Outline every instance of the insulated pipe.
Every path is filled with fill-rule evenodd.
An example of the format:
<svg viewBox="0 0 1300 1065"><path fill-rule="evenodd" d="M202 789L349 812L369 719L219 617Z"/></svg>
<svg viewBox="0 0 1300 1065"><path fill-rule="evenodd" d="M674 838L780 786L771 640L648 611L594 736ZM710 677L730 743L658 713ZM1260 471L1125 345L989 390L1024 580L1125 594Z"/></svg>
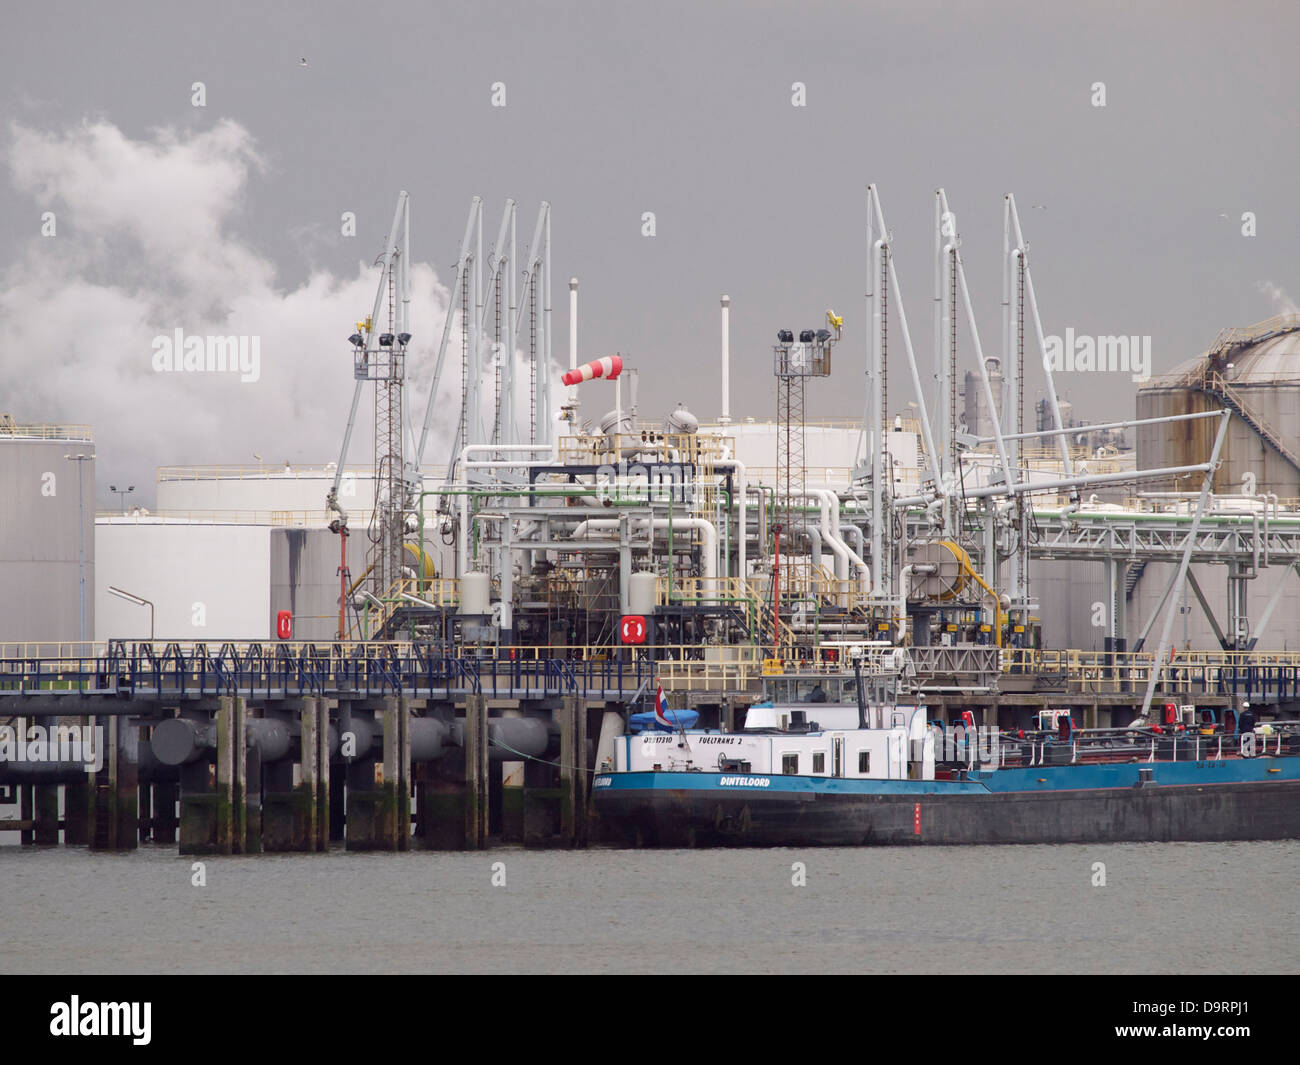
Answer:
<svg viewBox="0 0 1300 1065"><path fill-rule="evenodd" d="M450 730L445 722L432 718L412 717L409 722L409 747L412 761L425 762L440 758L449 742Z"/></svg>
<svg viewBox="0 0 1300 1065"><path fill-rule="evenodd" d="M718 537L716 527L706 519L700 518L653 518L652 522L654 531L667 530L671 525L674 530L697 530L703 533L704 543L701 566L703 576L709 590L716 590ZM617 529L619 519L590 519L580 523L573 531L572 540L578 543L589 530L600 530ZM643 523L648 519L636 519Z"/></svg>
<svg viewBox="0 0 1300 1065"><path fill-rule="evenodd" d="M719 423L727 426L731 421L729 411L729 313L730 299L728 294L721 297L721 383L722 389L721 412Z"/></svg>
<svg viewBox="0 0 1300 1065"><path fill-rule="evenodd" d="M841 537L847 544L850 537L854 542L850 549L855 552L861 558L865 558L864 553L866 549L865 541L865 537L861 528L851 523L843 527Z"/></svg>
<svg viewBox="0 0 1300 1065"><path fill-rule="evenodd" d="M521 755L529 757L539 757L545 752L549 743L549 731L546 721L531 717L504 717L488 721L489 756L507 761L516 759Z"/></svg>
<svg viewBox="0 0 1300 1065"><path fill-rule="evenodd" d="M578 280L575 276L569 281L570 294L569 317L569 361L568 370L573 371L577 366L578 336ZM576 407L579 401L579 393L576 387L570 387L568 397L569 404Z"/></svg>
<svg viewBox="0 0 1300 1065"><path fill-rule="evenodd" d="M794 497L817 500L821 514L821 527L823 540L837 557L836 575L838 579L848 580L850 563L856 568L865 593L869 594L872 586L871 570L867 563L840 538L837 529L839 500L832 489L805 488L802 493L789 493Z"/></svg>
<svg viewBox="0 0 1300 1065"><path fill-rule="evenodd" d="M555 464L558 460L558 441L546 443L486 444L470 444L461 449L461 460L468 468L528 467ZM545 454L544 458L533 457L525 459L489 461L481 460L471 461L471 455L480 453L493 454L499 452L533 454Z"/></svg>
<svg viewBox="0 0 1300 1065"><path fill-rule="evenodd" d="M869 593L871 586L871 572L870 567L859 553L850 548L841 533L839 512L841 503L837 490L828 486L814 486L811 491L822 493L826 498L830 520L830 528L835 538L845 549L847 560L842 578L848 579L848 562L857 568L859 578L863 583L864 593Z"/></svg>
<svg viewBox="0 0 1300 1065"><path fill-rule="evenodd" d="M819 505L821 534L826 545L836 556L835 572L838 579L847 579L849 562L847 546L834 534L831 526L829 514L830 509L826 497L826 493L815 489L805 489L800 492L780 493L787 499L795 498L815 500Z"/></svg>
<svg viewBox="0 0 1300 1065"><path fill-rule="evenodd" d="M544 754L549 744L549 730L546 722L538 718L493 718L488 721L489 759L493 761L517 761L521 758L536 758ZM459 719L450 725L448 734L452 745L464 748L465 719Z"/></svg>
<svg viewBox="0 0 1300 1065"><path fill-rule="evenodd" d="M467 483L471 469L513 468L555 465L558 460L558 438L552 438L551 442L507 444L467 444L461 451L461 467L465 472ZM469 512L469 498L467 492L460 497L460 526L457 545L457 576L463 576L468 570ZM491 453L496 452L520 452L524 454L532 454L532 458L470 461L470 455L477 453ZM537 458L537 453L544 453L545 457Z"/></svg>
<svg viewBox="0 0 1300 1065"><path fill-rule="evenodd" d="M0 761L0 783L6 784L25 783L45 783L49 784L72 783L82 780L90 780L95 762L76 760L45 761L7 760Z"/></svg>
<svg viewBox="0 0 1300 1065"><path fill-rule="evenodd" d="M717 459L713 463L714 468L731 468L736 476L735 493L738 503L738 522L740 531L738 547L738 575L741 580L747 580L747 540L748 536L747 517L747 504L748 484L745 464L738 459Z"/></svg>
<svg viewBox="0 0 1300 1065"><path fill-rule="evenodd" d="M872 258L868 272L869 310L872 315L869 367L868 373L870 378L867 426L872 438L870 442L871 482L871 559L879 574L885 572L882 560L884 523L887 519L883 512L883 427L880 423L879 393L882 368L881 330L882 320L879 301L876 295L883 280L880 267L884 246L883 233L881 239L877 239L872 246ZM874 187L870 195L874 199ZM869 204L869 214L873 205Z"/></svg>
<svg viewBox="0 0 1300 1065"><path fill-rule="evenodd" d="M367 714L357 711L349 714L348 726L340 731L340 750L344 752L342 756L344 762L352 762L368 755L373 745L376 729L376 723L372 714ZM344 748L350 748L350 752Z"/></svg>
<svg viewBox="0 0 1300 1065"><path fill-rule="evenodd" d="M818 566L823 565L822 558L822 537L816 526L806 523L801 526L802 532L809 538L810 544L810 550L812 554L817 560Z"/></svg>
<svg viewBox="0 0 1300 1065"><path fill-rule="evenodd" d="M164 765L177 766L194 762L206 756L207 752L217 746L216 725L182 718L172 718L164 720L154 727L150 742L153 754ZM290 735L288 724L280 720L265 718L248 718L245 722L246 746L258 750L264 762L273 762L284 758L289 753Z"/></svg>

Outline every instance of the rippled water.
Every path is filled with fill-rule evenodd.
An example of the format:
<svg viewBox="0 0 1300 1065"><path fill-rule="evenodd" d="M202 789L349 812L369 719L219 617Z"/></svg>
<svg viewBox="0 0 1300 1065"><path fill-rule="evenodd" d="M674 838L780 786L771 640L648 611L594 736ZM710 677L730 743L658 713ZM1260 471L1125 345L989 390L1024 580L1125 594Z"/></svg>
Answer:
<svg viewBox="0 0 1300 1065"><path fill-rule="evenodd" d="M1267 972L1300 970L1300 939L1294 932L1293 895L1300 868L1300 841L1249 843L717 851L527 851L502 847L481 853L331 854L207 858L205 887L191 886L191 859L157 847L119 855L0 847L0 886L4 896L0 972L205 972L228 973L445 972ZM807 885L792 886L794 862L805 862ZM1092 886L1095 862L1105 863L1106 887ZM492 887L493 863L503 863L506 886Z"/></svg>

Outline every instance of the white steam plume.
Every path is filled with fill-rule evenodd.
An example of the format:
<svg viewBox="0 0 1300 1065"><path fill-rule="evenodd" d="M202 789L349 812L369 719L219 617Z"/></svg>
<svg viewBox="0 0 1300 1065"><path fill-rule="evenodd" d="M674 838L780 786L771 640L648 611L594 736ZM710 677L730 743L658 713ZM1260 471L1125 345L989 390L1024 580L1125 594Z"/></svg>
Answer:
<svg viewBox="0 0 1300 1065"><path fill-rule="evenodd" d="M379 271L367 260L348 278L317 270L293 290L278 285L274 266L231 228L249 179L263 165L249 132L231 120L204 132L159 131L149 140L131 140L112 124L98 121L53 134L15 125L10 130L9 172L13 186L58 219L55 237L34 236L7 266L0 298L0 408L23 421L92 423L101 480L125 478L150 486L158 464L252 464L254 451L273 464L285 459L320 464L337 459L353 385L347 335L372 306ZM238 373L157 373L153 364L153 340L181 328L187 336L259 336L260 377L242 384ZM410 416L421 419L448 300L447 290L428 263L415 261L411 269ZM460 397L459 320L444 373L426 465L442 465L458 418ZM370 466L370 399L364 398L348 461L353 466ZM516 352L517 378L526 388L515 407L527 412L527 370ZM493 393L490 378L481 391L489 404Z"/></svg>
<svg viewBox="0 0 1300 1065"><path fill-rule="evenodd" d="M1256 283L1258 289L1270 299L1274 305L1275 313L1280 314L1291 314L1300 313L1300 308L1285 290L1272 281L1261 281Z"/></svg>

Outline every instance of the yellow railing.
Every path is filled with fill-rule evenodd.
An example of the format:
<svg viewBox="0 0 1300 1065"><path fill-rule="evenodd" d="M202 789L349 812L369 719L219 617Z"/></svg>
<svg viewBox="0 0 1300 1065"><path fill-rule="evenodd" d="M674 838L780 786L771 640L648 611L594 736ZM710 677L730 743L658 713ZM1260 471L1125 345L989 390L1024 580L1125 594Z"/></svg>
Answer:
<svg viewBox="0 0 1300 1065"><path fill-rule="evenodd" d="M1275 316L1247 327L1235 327L1222 330L1210 352L1218 352L1231 345L1252 343L1259 338L1268 335L1300 329L1300 313L1288 313Z"/></svg>
<svg viewBox="0 0 1300 1065"><path fill-rule="evenodd" d="M218 479L259 480L268 479L332 479L336 471L336 464L297 464L293 463L265 464L253 465L184 465L158 466L157 471L157 482L186 481L202 481ZM374 473L373 467L348 465L345 469L345 477L372 478ZM445 467L425 466L422 473L429 481L445 479Z"/></svg>
<svg viewBox="0 0 1300 1065"><path fill-rule="evenodd" d="M83 442L93 442L93 437L91 425L49 423L23 424L15 423L10 415L0 415L0 438L11 438L45 440L63 440Z"/></svg>
<svg viewBox="0 0 1300 1065"><path fill-rule="evenodd" d="M439 607L454 606L459 602L459 580L454 578L435 577L427 578L415 578L403 577L394 582L386 598L393 606L412 605L409 600L401 597L408 595L428 605Z"/></svg>
<svg viewBox="0 0 1300 1065"><path fill-rule="evenodd" d="M96 513L96 520L116 519L123 523L157 524L170 522L308 528L325 527L330 519L323 508L319 510L247 510L139 511L133 508L125 514L118 510L103 510ZM350 511L350 524L355 528L363 528L370 511Z"/></svg>
<svg viewBox="0 0 1300 1065"><path fill-rule="evenodd" d="M734 577L708 578L694 577L669 579L661 575L656 582L657 605L731 604L747 612L747 619L754 625L765 632L771 628L775 619L776 643L787 651L796 644L796 635L783 618L773 619L770 602L757 583Z"/></svg>

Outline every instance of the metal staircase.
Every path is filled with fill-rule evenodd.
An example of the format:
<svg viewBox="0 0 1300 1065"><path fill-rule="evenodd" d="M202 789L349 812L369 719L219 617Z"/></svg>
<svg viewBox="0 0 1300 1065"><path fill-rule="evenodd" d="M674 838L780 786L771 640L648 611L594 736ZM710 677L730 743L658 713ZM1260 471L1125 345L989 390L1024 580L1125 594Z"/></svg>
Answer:
<svg viewBox="0 0 1300 1065"><path fill-rule="evenodd" d="M1282 434L1253 409L1239 390L1231 387L1219 373L1208 372L1200 377L1195 387L1199 390L1218 399L1255 430L1258 435L1287 461L1295 470L1300 471L1300 456L1284 443Z"/></svg>

